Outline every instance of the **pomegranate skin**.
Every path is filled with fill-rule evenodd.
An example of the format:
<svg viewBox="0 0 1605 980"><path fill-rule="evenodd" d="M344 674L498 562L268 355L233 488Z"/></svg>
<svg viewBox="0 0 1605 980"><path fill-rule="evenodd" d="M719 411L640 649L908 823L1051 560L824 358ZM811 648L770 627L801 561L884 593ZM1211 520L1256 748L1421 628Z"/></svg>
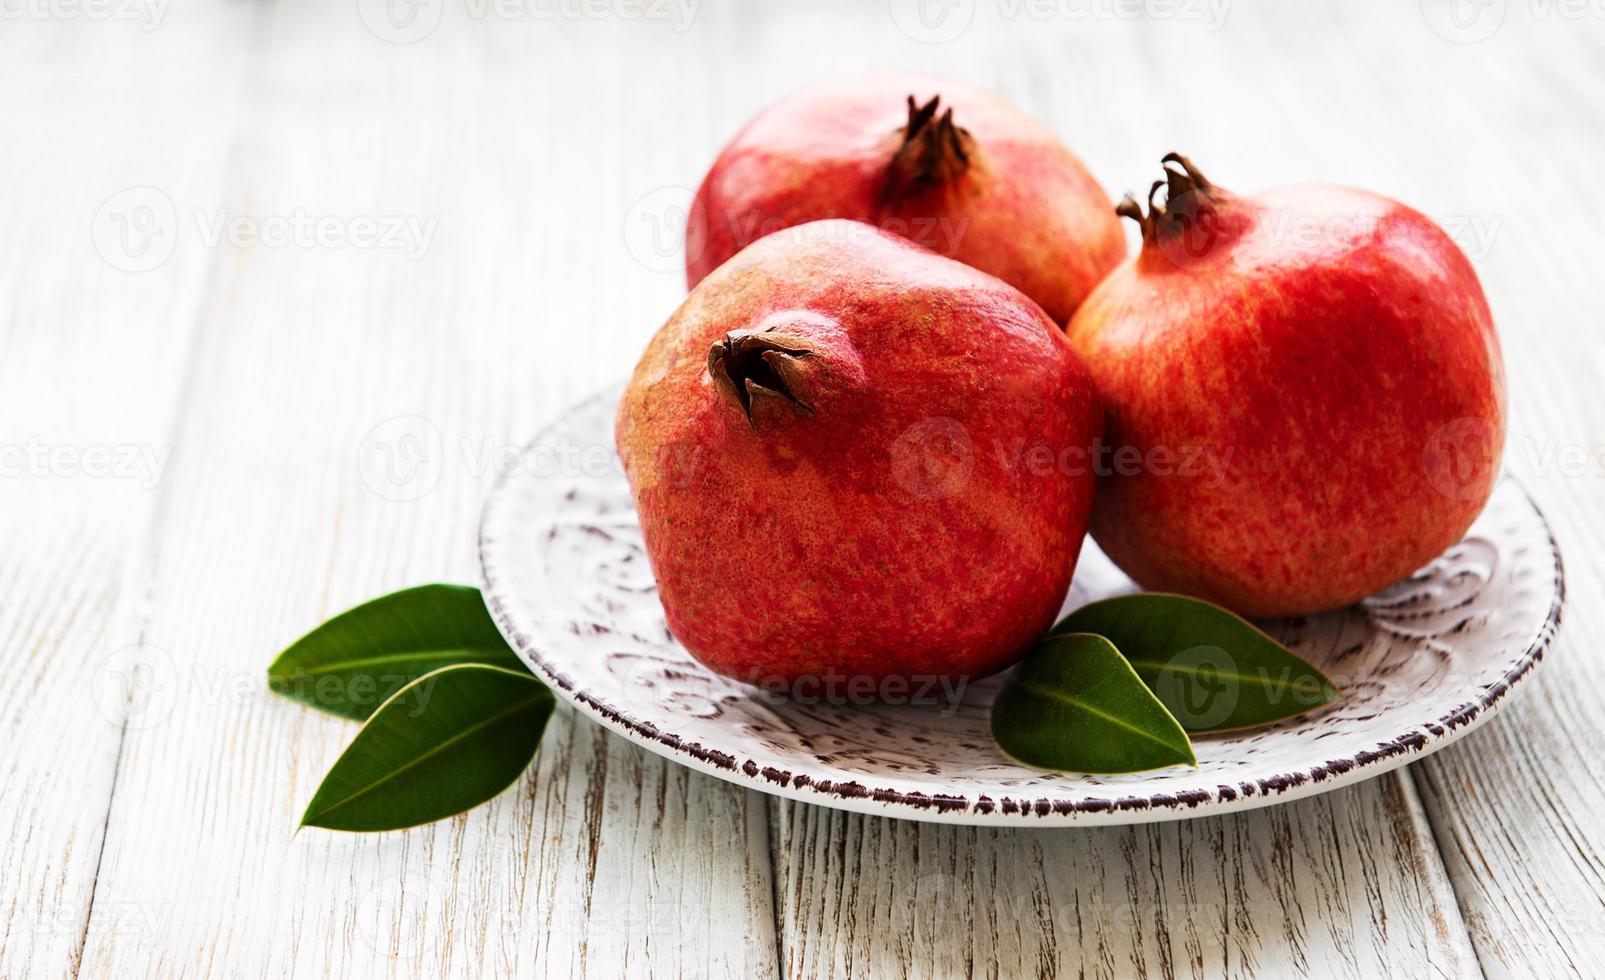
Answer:
<svg viewBox="0 0 1605 980"><path fill-rule="evenodd" d="M692 287L747 244L782 228L828 217L869 222L1007 281L1031 297L1062 325L1091 290L1126 254L1126 242L1105 193L1076 157L1048 130L1004 100L955 81L910 74L879 74L839 81L800 92L759 113L721 152L697 192L687 229L687 281ZM898 153L910 124L910 99L923 106L932 97L940 98L929 125L933 132L950 109L952 124L966 133L963 161L934 144L926 179L904 179Z"/></svg>
<svg viewBox="0 0 1605 980"><path fill-rule="evenodd" d="M625 390L615 434L671 632L714 671L769 687L817 680L956 679L985 675L1011 663L1050 626L1066 594L1092 504L1092 470L1045 460L1048 451L1073 461L1099 438L1102 418L1089 375L1059 328L1029 299L1000 280L861 223L828 220L766 236L702 281L652 340ZM891 690L875 686L852 695L875 699ZM749 419L739 391L751 391Z"/></svg>
<svg viewBox="0 0 1605 980"><path fill-rule="evenodd" d="M1505 436L1506 396L1500 349L1486 300L1471 264L1445 233L1423 215L1397 202L1359 190L1307 184L1240 198L1209 184L1190 162L1172 154L1168 201L1146 215L1129 199L1121 211L1144 224L1144 247L1096 289L1067 330L1092 370L1105 406L1109 445L1143 453L1102 474L1091 533L1110 558L1145 588L1197 595L1253 617L1295 615L1346 606L1404 579L1461 539L1493 490ZM1175 462L1191 452L1198 465L1184 473ZM1169 465L1156 465L1156 449L1168 449Z"/></svg>

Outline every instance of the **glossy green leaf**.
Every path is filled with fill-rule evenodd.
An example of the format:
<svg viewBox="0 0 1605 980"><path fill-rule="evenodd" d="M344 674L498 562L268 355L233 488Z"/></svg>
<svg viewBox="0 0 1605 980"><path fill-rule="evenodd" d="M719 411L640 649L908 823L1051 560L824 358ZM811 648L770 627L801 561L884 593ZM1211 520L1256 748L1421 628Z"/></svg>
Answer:
<svg viewBox="0 0 1605 980"><path fill-rule="evenodd" d="M486 609L479 590L468 586L431 584L399 591L362 604L325 622L287 648L268 669L269 687L275 692L320 710L359 721L414 679L445 666L467 663L487 664L526 674L528 670L503 640Z"/></svg>
<svg viewBox="0 0 1605 980"><path fill-rule="evenodd" d="M991 725L994 738L1005 752L1021 761L1040 768L1100 774L1142 771L1177 764L1197 764L1190 741L1184 730L1142 682L1118 650L1105 638L1089 634L1074 633L1047 637L1027 655L1006 680L992 708Z"/></svg>
<svg viewBox="0 0 1605 980"><path fill-rule="evenodd" d="M443 668L415 680L378 708L327 774L302 817L301 825L348 831L382 831L412 827L463 812L499 794L518 778L533 756L553 708L551 691L530 675L484 665L466 664Z"/></svg>
<svg viewBox="0 0 1605 980"><path fill-rule="evenodd" d="M1093 633L1107 638L1121 651L1141 679L1190 733L1249 727L1285 719L1341 698L1341 692L1318 670L1247 621L1222 608L1194 598L1164 593L1142 593L1092 602L1074 611L1054 628L1053 633Z"/></svg>

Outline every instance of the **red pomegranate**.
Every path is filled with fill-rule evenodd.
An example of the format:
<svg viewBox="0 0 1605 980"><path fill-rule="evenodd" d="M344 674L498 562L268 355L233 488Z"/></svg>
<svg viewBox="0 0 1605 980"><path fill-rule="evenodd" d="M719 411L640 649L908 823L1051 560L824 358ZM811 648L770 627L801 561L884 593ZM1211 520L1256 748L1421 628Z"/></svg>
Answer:
<svg viewBox="0 0 1605 980"><path fill-rule="evenodd" d="M1076 157L1044 127L1008 103L961 83L916 75L888 74L850 79L800 92L760 113L722 151L698 190L687 229L687 279L692 287L746 245L780 229L818 219L845 218L871 223L1003 279L1035 300L1062 325L1099 280L1125 256L1125 240L1105 194Z"/></svg>
<svg viewBox="0 0 1605 980"><path fill-rule="evenodd" d="M1306 613L1350 604L1411 574L1461 538L1492 492L1504 439L1506 398L1499 344L1481 287L1468 260L1444 232L1419 212L1375 194L1332 186L1296 186L1243 198L1212 184L1186 157L1165 156L1166 180L1151 188L1148 211L1128 196L1118 211L1142 225L1143 247L1100 285L1068 326L1068 336L1088 361L1107 409L1108 447L1091 530L1104 551L1142 586L1200 596L1254 617Z"/></svg>
<svg viewBox="0 0 1605 980"><path fill-rule="evenodd" d="M825 221L783 230L752 245L700 283L650 343L626 390L617 415L616 436L671 632L700 660L718 672L771 687L806 681L848 683L979 676L1008 665L1051 624L1068 587L1091 506L1094 481L1083 462L1099 434L1102 418L1086 370L1058 327L1027 297L996 278L858 222ZM873 686L853 696L896 697L897 691Z"/></svg>

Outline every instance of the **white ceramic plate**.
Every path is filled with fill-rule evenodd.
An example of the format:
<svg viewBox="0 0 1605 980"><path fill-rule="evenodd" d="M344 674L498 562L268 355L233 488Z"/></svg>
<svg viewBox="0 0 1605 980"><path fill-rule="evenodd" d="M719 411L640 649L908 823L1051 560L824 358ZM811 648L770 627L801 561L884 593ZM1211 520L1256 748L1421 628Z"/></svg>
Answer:
<svg viewBox="0 0 1605 980"><path fill-rule="evenodd" d="M492 493L482 517L480 552L487 602L503 634L534 671L583 712L627 739L693 768L773 794L854 811L949 823L1050 825L1139 823L1237 811L1305 797L1386 772L1447 745L1484 722L1539 663L1559 624L1564 589L1559 553L1542 514L1518 483L1505 478L1467 538L1409 580L1347 611L1269 623L1266 628L1333 678L1348 694L1341 706L1278 726L1196 739L1197 767L1100 777L1044 772L1016 764L994 747L987 715L1000 678L971 683L956 706L862 706L781 699L704 669L669 635L611 436L616 389L581 403L540 434ZM1135 588L1089 541L1065 607Z"/></svg>

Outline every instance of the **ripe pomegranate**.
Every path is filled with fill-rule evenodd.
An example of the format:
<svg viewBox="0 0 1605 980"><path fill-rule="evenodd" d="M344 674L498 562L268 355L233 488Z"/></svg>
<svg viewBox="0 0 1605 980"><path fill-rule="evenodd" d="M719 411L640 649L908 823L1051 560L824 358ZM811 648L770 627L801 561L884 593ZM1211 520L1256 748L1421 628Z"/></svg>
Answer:
<svg viewBox="0 0 1605 980"><path fill-rule="evenodd" d="M994 96L956 82L915 75L885 74L846 80L800 92L760 113L722 151L698 190L687 229L687 280L692 287L744 246L783 228L823 218L847 218L871 223L1003 279L1037 301L1061 325L1097 283L1125 256L1125 241L1106 194L1066 147L1035 120Z"/></svg>
<svg viewBox="0 0 1605 980"><path fill-rule="evenodd" d="M618 407L616 438L671 631L688 649L715 671L772 687L807 679L842 682L972 677L1010 664L1051 623L1070 584L1096 482L1083 462L1100 433L1101 416L1087 371L1058 328L1030 299L996 278L856 221L824 221L777 232L746 249L699 284L649 344ZM853 696L887 695L878 686Z"/></svg>
<svg viewBox="0 0 1605 980"><path fill-rule="evenodd" d="M1143 247L1099 286L1068 326L1069 337L1090 364L1106 407L1109 447L1091 531L1114 562L1145 587L1198 595L1252 616L1299 614L1348 605L1411 574L1461 538L1492 492L1504 439L1506 400L1500 349L1484 294L1469 261L1443 231L1417 211L1375 194L1332 186L1295 186L1245 198L1213 185L1185 156L1165 156L1165 179L1150 189L1148 210L1128 195L1117 211L1141 224Z"/></svg>

